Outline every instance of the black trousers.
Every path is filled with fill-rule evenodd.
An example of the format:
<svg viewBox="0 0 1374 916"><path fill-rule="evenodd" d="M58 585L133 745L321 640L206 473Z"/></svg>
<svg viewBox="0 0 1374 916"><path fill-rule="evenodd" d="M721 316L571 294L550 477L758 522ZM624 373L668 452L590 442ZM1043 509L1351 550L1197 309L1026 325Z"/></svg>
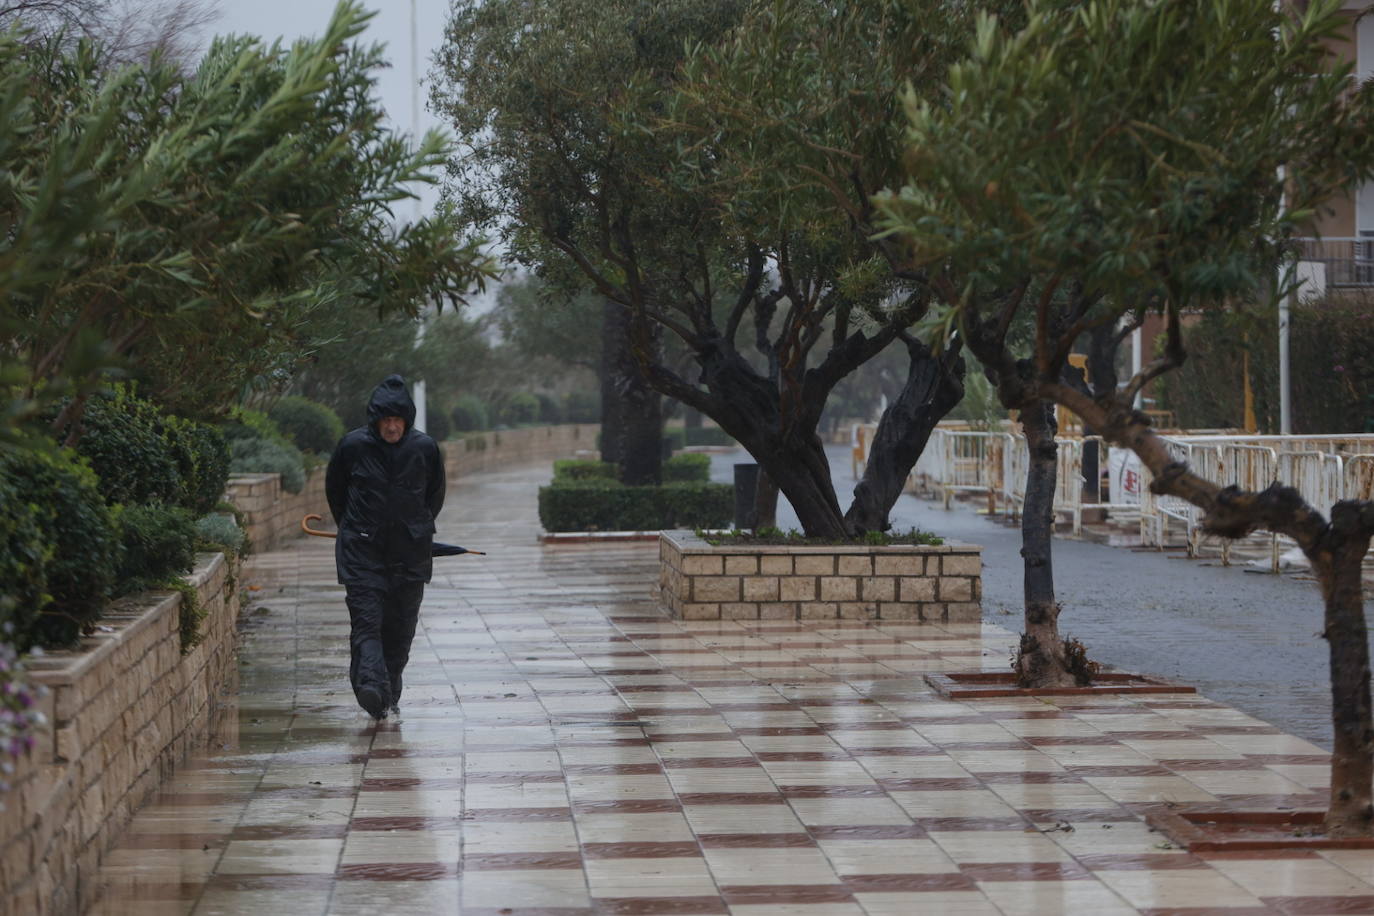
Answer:
<svg viewBox="0 0 1374 916"><path fill-rule="evenodd" d="M408 661L424 590L424 582L390 580L386 585L346 585L346 600L351 622L351 650L350 681L355 693L360 687L371 686L390 696L390 704L398 703L403 688L402 673Z"/></svg>

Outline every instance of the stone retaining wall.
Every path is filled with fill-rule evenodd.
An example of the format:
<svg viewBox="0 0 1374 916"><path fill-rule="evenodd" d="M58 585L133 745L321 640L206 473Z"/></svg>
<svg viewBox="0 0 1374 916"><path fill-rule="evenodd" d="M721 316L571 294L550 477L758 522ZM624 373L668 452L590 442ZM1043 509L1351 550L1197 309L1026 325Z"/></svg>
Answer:
<svg viewBox="0 0 1374 916"><path fill-rule="evenodd" d="M975 622L981 619L981 546L949 541L940 546L712 546L689 531L665 531L660 534L660 597L673 616L683 619L812 619L845 618L943 622Z"/></svg>
<svg viewBox="0 0 1374 916"><path fill-rule="evenodd" d="M134 815L188 753L206 740L236 681L235 646L238 599L230 586L230 566L221 554L201 554L189 581L197 590L206 613L201 644L183 656L179 628L180 593L152 592L114 603L100 622L100 630L72 651L53 652L27 660L33 681L49 689L43 703L50 725L39 733L37 746L20 760L0 812L0 913L28 916L80 913L93 902L97 889L95 880L103 855Z"/></svg>
<svg viewBox="0 0 1374 916"><path fill-rule="evenodd" d="M599 427L595 424L570 424L476 433L441 443L448 480L453 481L469 474L572 456L578 450L594 448ZM322 465L307 474L306 483L301 493L291 494L283 491L279 474L243 474L230 477L226 498L245 516L245 527L254 551L272 550L284 540L301 535L300 522L304 514L322 514L328 527L329 512L324 493L324 469Z"/></svg>

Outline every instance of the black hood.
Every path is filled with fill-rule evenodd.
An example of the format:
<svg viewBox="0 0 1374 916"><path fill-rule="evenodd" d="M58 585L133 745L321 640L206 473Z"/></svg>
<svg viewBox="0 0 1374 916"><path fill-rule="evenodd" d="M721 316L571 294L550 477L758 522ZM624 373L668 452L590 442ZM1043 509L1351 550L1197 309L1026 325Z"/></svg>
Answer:
<svg viewBox="0 0 1374 916"><path fill-rule="evenodd" d="M402 376L393 374L389 376L374 389L367 410L369 425L375 432L378 420L387 416L398 416L403 418L407 432L414 425L416 409Z"/></svg>

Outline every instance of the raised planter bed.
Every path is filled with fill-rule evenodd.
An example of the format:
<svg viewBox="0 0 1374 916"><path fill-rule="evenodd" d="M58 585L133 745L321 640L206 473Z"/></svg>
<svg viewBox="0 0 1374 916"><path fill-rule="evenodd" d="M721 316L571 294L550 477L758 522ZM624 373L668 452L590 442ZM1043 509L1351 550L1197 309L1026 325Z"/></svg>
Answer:
<svg viewBox="0 0 1374 916"><path fill-rule="evenodd" d="M925 681L937 692L950 699L969 699L997 697L1058 695L1063 696L1121 693L1154 694L1196 694L1196 688L1134 674L1118 672L1099 673L1094 684L1086 687L1024 688L1017 686L1015 672L992 672L973 671L925 675Z"/></svg>
<svg viewBox="0 0 1374 916"><path fill-rule="evenodd" d="M949 541L939 546L907 545L766 546L734 544L713 546L690 531L676 530L660 534L660 598L671 614L682 619L862 619L937 622L978 622L981 618L981 546Z"/></svg>
<svg viewBox="0 0 1374 916"><path fill-rule="evenodd" d="M1374 849L1374 838L1355 837L1331 838L1321 833L1324 811L1244 811L1195 807L1173 808L1161 805L1148 807L1142 812L1150 825L1190 852L1243 852L1271 850Z"/></svg>

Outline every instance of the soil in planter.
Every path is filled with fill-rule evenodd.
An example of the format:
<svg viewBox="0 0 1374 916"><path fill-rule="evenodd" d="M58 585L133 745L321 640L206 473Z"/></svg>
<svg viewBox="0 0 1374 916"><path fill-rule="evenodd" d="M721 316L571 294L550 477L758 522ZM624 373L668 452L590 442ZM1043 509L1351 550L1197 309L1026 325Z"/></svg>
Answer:
<svg viewBox="0 0 1374 916"><path fill-rule="evenodd" d="M1323 849L1374 849L1374 837L1327 837L1323 829L1324 811L1246 811L1193 808L1181 810L1156 805L1144 812L1149 824L1164 833L1176 843L1192 852Z"/></svg>
<svg viewBox="0 0 1374 916"><path fill-rule="evenodd" d="M1098 672L1094 677L1094 683L1085 687L1023 688L1017 685L1015 672L958 672L926 675L925 681L940 694L950 699L968 699L1017 696L1065 696L1109 693L1188 694L1196 693L1196 688L1139 675L1121 672Z"/></svg>
<svg viewBox="0 0 1374 916"><path fill-rule="evenodd" d="M865 547L888 546L941 546L944 542L942 537L914 528L907 532L870 532L862 538L844 539L822 538L811 538L794 529L785 532L776 528L762 527L755 531L710 532L698 530L695 534L712 546L827 546Z"/></svg>

